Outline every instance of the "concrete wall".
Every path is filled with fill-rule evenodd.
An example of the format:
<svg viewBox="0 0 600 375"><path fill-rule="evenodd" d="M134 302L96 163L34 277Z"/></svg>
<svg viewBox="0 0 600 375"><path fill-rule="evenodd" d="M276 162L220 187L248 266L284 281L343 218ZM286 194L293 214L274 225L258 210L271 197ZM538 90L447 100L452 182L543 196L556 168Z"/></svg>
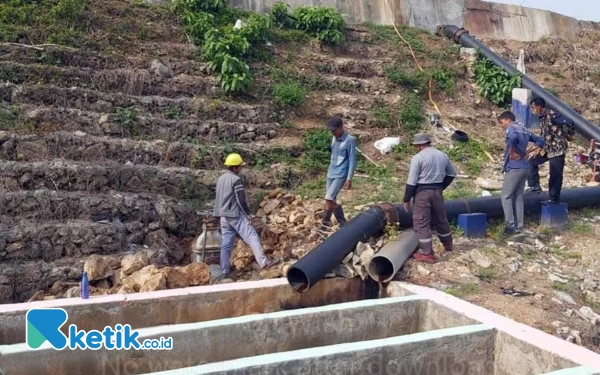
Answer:
<svg viewBox="0 0 600 375"><path fill-rule="evenodd" d="M234 375L257 374L266 375L289 374L318 375L363 375L367 374L440 375L493 375L493 361L494 330L482 324L426 332L384 339L342 344L259 356L157 373L153 375L196 375L205 374Z"/></svg>
<svg viewBox="0 0 600 375"><path fill-rule="evenodd" d="M118 324L129 324L134 328L154 327L159 325L198 322L254 314L347 302L378 297L378 290L358 279L349 280L337 278L322 280L307 293L301 294L294 292L285 279L278 279L169 290L128 295L114 295L95 297L85 300L79 298L63 299L26 303L0 305L0 345L25 342L25 317L28 309L59 307L65 309L69 316L62 328L65 333L70 324L76 324L80 330L102 329L106 326L114 326Z"/></svg>
<svg viewBox="0 0 600 375"><path fill-rule="evenodd" d="M453 24L464 27L476 36L500 39L511 39L527 41L535 40L547 36L557 36L571 40L575 39L579 30L595 26L590 22L581 22L575 19L547 11L524 7L474 0L286 0L293 8L302 5L320 5L333 7L343 14L348 22L352 24L367 22L390 25L395 22L434 31L438 25ZM266 13L277 0L230 0L231 5Z"/></svg>

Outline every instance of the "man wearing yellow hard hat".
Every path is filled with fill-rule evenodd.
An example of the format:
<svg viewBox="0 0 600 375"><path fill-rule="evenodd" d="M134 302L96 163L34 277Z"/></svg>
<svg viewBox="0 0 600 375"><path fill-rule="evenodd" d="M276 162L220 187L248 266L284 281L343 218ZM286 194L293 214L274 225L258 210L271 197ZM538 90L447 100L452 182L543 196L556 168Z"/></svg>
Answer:
<svg viewBox="0 0 600 375"><path fill-rule="evenodd" d="M235 152L227 156L225 163L227 170L218 178L216 186L216 195L213 213L213 217L219 217L222 240L220 256L221 268L223 274L219 279L230 278L230 257L237 234L250 247L258 264L262 268L269 268L281 262L278 258L269 259L265 254L257 232L252 226L250 220L251 215L240 173L242 168L245 164L241 156Z"/></svg>

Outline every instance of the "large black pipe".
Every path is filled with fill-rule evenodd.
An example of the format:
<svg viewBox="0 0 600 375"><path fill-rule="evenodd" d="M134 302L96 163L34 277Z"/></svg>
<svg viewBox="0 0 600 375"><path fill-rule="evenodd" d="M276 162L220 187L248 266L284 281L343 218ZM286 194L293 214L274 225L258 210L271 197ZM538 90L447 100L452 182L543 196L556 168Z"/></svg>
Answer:
<svg viewBox="0 0 600 375"><path fill-rule="evenodd" d="M351 252L359 241L365 241L374 236L382 232L386 223L384 212L380 207L373 207L359 215L333 234L313 250L298 261L288 270L287 277L289 283L296 291L304 292L316 284L321 278L335 267L340 264L345 257Z"/></svg>
<svg viewBox="0 0 600 375"><path fill-rule="evenodd" d="M287 274L288 283L297 291L304 292L313 286L327 273L340 263L355 247L359 241L364 241L382 232L386 224L385 212L379 207L373 207L356 217L297 262L290 268ZM471 213L486 213L492 219L504 217L500 197L482 197L480 198L450 200L445 202L445 207L449 220L455 220L460 214ZM584 187L573 189L565 189L561 194L561 201L568 204L568 208L578 208L600 206L600 187ZM531 193L524 195L525 212L531 214L539 214L541 209L541 202L549 199L548 194ZM397 205L399 223L401 228L412 228L412 211L406 212L401 205Z"/></svg>
<svg viewBox="0 0 600 375"><path fill-rule="evenodd" d="M531 90L535 96L543 98L546 102L548 107L560 113L574 122L576 131L588 140L594 139L600 141L600 127L588 121L575 111L539 85L526 75L524 75L514 67L495 53L485 45L469 34L467 30L454 25L439 26L445 36L453 40L457 43L465 47L478 49L490 60L510 74L517 74L521 76L523 87Z"/></svg>
<svg viewBox="0 0 600 375"><path fill-rule="evenodd" d="M448 218L451 221L456 220L460 214L471 213L486 213L489 218L499 218L503 217L503 213L502 204L500 198L492 196L493 197L486 197L450 200L445 202L445 207ZM585 207L600 206L600 187L585 187L581 188L569 189L561 191L561 201L568 204L568 207L576 209ZM549 200L548 193L526 193L524 196L524 202L525 214L530 215L539 215L541 208L541 202ZM408 228L412 227L412 210L406 212L401 204L397 205L399 223L401 228Z"/></svg>

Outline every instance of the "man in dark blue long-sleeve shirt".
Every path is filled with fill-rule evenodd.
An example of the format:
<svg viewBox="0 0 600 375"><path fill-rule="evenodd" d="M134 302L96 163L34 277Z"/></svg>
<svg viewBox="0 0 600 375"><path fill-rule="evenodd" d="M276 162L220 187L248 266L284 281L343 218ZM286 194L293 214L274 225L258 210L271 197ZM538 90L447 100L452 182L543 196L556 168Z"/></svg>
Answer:
<svg viewBox="0 0 600 375"><path fill-rule="evenodd" d="M514 114L509 111L505 111L498 118L499 123L505 131L505 148L502 171L505 175L501 195L502 205L505 217L505 235L513 235L521 232L523 227L524 211L523 192L524 194L525 184L529 176L530 166L527 160L527 149L529 142L534 142L539 147L544 147L544 139L529 132L521 124L517 123Z"/></svg>

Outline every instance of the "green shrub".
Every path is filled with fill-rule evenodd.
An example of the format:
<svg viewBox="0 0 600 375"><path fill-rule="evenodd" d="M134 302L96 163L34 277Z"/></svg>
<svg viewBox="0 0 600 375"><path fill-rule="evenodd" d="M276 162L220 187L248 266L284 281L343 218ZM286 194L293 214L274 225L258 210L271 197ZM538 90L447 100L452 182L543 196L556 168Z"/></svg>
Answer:
<svg viewBox="0 0 600 375"><path fill-rule="evenodd" d="M411 89L422 90L426 88L428 83L428 79L427 75L422 72L410 73L405 72L403 69L397 66L393 66L386 69L385 73L388 80L394 84Z"/></svg>
<svg viewBox="0 0 600 375"><path fill-rule="evenodd" d="M389 107L384 101L376 100L371 108L371 112L377 126L385 128L391 128L394 122L394 116L391 109Z"/></svg>
<svg viewBox="0 0 600 375"><path fill-rule="evenodd" d="M223 10L227 7L227 0L172 0L172 6L175 11L180 12L210 12L214 13L219 12Z"/></svg>
<svg viewBox="0 0 600 375"><path fill-rule="evenodd" d="M402 108L400 114L400 122L407 135L411 136L417 133L420 129L424 118L422 106L422 103L418 96L414 94L408 94L404 99L402 104Z"/></svg>
<svg viewBox="0 0 600 375"><path fill-rule="evenodd" d="M295 106L301 106L306 100L308 92L304 86L299 82L295 81L291 81L291 82L275 84L273 88L273 100L276 106L280 108Z"/></svg>
<svg viewBox="0 0 600 375"><path fill-rule="evenodd" d="M310 129L304 133L302 141L303 154L302 163L303 167L311 172L323 171L328 167L331 156L330 152L332 136L330 132L325 129Z"/></svg>
<svg viewBox="0 0 600 375"><path fill-rule="evenodd" d="M279 1L274 4L271 10L271 17L275 25L279 28L284 29L291 28L295 28L295 24L293 19L289 15L289 10L290 6L284 2Z"/></svg>
<svg viewBox="0 0 600 375"><path fill-rule="evenodd" d="M437 88L449 94L453 93L456 86L457 71L446 68L438 68L409 73L405 71L400 67L397 66L387 67L385 71L387 79L394 84L410 89L426 92L428 89L430 79L432 79Z"/></svg>
<svg viewBox="0 0 600 375"><path fill-rule="evenodd" d="M252 14L246 21L244 27L239 30L241 35L246 38L249 43L254 46L258 46L263 44L270 39L272 34L271 32L272 22L270 18L266 15Z"/></svg>
<svg viewBox="0 0 600 375"><path fill-rule="evenodd" d="M330 7L315 7L301 6L295 9L293 16L296 20L296 28L304 31L312 35L324 43L333 45L342 43L344 40L344 31L346 24L342 16L334 9Z"/></svg>
<svg viewBox="0 0 600 375"><path fill-rule="evenodd" d="M467 142L455 142L452 148L445 151L453 162L457 162L463 164L468 173L473 175L477 175L481 173L487 160L487 157L485 153L487 150L485 144L477 140L471 139Z"/></svg>
<svg viewBox="0 0 600 375"><path fill-rule="evenodd" d="M511 102L513 88L521 87L521 75L511 75L496 65L490 60L486 58L483 54L479 53L476 61L474 65L474 71L476 78L476 82L480 89L480 94L497 106L503 107L507 105Z"/></svg>

